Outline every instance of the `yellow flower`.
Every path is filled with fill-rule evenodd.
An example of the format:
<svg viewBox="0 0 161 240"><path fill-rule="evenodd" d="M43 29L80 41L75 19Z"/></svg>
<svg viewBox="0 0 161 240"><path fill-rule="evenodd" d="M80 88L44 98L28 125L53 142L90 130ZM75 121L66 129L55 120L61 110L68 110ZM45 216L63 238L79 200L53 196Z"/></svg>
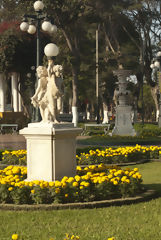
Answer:
<svg viewBox="0 0 161 240"><path fill-rule="evenodd" d="M91 179L90 178L90 176L89 175L86 175L82 176L82 179L87 180Z"/></svg>
<svg viewBox="0 0 161 240"><path fill-rule="evenodd" d="M13 234L12 236L12 240L18 240L18 234Z"/></svg>
<svg viewBox="0 0 161 240"><path fill-rule="evenodd" d="M113 181L114 186L115 185L118 185L118 181L114 180L116 181Z"/></svg>
<svg viewBox="0 0 161 240"><path fill-rule="evenodd" d="M68 185L67 184L63 182L62 184L62 188L64 188Z"/></svg>
<svg viewBox="0 0 161 240"><path fill-rule="evenodd" d="M53 182L49 182L49 186L52 187L56 184Z"/></svg>
<svg viewBox="0 0 161 240"><path fill-rule="evenodd" d="M81 180L81 178L78 174L77 176L76 174L75 179L77 182Z"/></svg>
<svg viewBox="0 0 161 240"><path fill-rule="evenodd" d="M89 182L85 182L84 186L87 187L91 184Z"/></svg>
<svg viewBox="0 0 161 240"><path fill-rule="evenodd" d="M115 240L115 238L113 237L109 238L106 240Z"/></svg>
<svg viewBox="0 0 161 240"><path fill-rule="evenodd" d="M34 194L35 192L34 188L33 190L32 188L31 193Z"/></svg>
<svg viewBox="0 0 161 240"><path fill-rule="evenodd" d="M67 194L65 194L66 199L69 195Z"/></svg>
<svg viewBox="0 0 161 240"><path fill-rule="evenodd" d="M110 179L114 176L111 174L109 174L108 177Z"/></svg>
<svg viewBox="0 0 161 240"><path fill-rule="evenodd" d="M138 170L138 168L134 168L134 171L137 172Z"/></svg>
<svg viewBox="0 0 161 240"><path fill-rule="evenodd" d="M67 233L65 234L66 238L69 238L69 234Z"/></svg>
<svg viewBox="0 0 161 240"><path fill-rule="evenodd" d="M126 183L130 183L130 179L126 179L125 183L126 181Z"/></svg>
<svg viewBox="0 0 161 240"><path fill-rule="evenodd" d="M55 181L55 187L61 187L61 182L59 181Z"/></svg>
<svg viewBox="0 0 161 240"><path fill-rule="evenodd" d="M74 180L74 178L72 177L68 177L70 178L66 181L69 183L73 182Z"/></svg>
<svg viewBox="0 0 161 240"><path fill-rule="evenodd" d="M77 166L76 169L77 171L81 171L83 169L79 166Z"/></svg>
<svg viewBox="0 0 161 240"><path fill-rule="evenodd" d="M73 187L77 187L79 185L78 182L73 182L72 186L73 184Z"/></svg>
<svg viewBox="0 0 161 240"><path fill-rule="evenodd" d="M56 188L55 191L56 194L60 193L60 189L58 188Z"/></svg>
<svg viewBox="0 0 161 240"><path fill-rule="evenodd" d="M13 190L13 187L9 187L8 190L11 191Z"/></svg>
<svg viewBox="0 0 161 240"><path fill-rule="evenodd" d="M121 179L122 182L126 181L127 177L128 176L123 176Z"/></svg>

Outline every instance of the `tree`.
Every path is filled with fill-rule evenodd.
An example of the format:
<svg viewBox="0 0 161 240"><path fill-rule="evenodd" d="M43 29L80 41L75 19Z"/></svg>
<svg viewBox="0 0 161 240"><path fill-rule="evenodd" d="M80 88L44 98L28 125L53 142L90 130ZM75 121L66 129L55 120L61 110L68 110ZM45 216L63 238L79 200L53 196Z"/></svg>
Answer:
<svg viewBox="0 0 161 240"><path fill-rule="evenodd" d="M157 94L154 94L154 90L156 87L156 82L153 81L151 75L151 71L150 66L153 55L155 51L160 40L160 1L156 0L149 1L149 0L136 1L132 8L127 10L126 14L131 20L135 26L136 30L138 33L140 41L140 44L135 44L138 49L140 53L140 58L139 56L140 64L140 71L139 68L137 74L140 85L140 89L142 89L142 119L144 122L144 104L147 103L143 101L144 96L143 91L143 79L145 78L148 85L150 85L152 95L156 104L156 109L158 108L157 103Z"/></svg>

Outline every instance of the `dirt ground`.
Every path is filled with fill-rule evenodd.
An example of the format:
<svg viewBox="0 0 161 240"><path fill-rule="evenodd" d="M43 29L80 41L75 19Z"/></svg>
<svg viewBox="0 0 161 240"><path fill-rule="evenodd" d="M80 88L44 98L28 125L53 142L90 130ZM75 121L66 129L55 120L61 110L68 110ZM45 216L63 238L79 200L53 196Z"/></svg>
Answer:
<svg viewBox="0 0 161 240"><path fill-rule="evenodd" d="M26 142L25 138L21 135L17 134L0 134L0 149L6 150L4 149L13 150L26 149ZM78 136L77 139L82 139L89 138L89 136Z"/></svg>

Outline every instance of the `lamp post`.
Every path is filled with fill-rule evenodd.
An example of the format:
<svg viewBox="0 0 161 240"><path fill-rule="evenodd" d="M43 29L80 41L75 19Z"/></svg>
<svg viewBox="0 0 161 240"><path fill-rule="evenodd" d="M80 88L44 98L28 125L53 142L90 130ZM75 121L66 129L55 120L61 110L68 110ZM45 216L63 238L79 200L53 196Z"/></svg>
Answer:
<svg viewBox="0 0 161 240"><path fill-rule="evenodd" d="M150 68L156 70L154 71L158 71L158 73L157 82L159 90L159 115L158 122L158 126L161 127L161 51L157 52L156 56L153 60L151 66L150 64Z"/></svg>
<svg viewBox="0 0 161 240"><path fill-rule="evenodd" d="M33 6L36 13L36 14L31 15L25 14L23 20L23 21L20 25L21 32L22 31L27 32L32 35L36 33L37 50L36 55L36 67L37 67L42 64L41 49L41 42L40 33L41 29L45 32L51 33L55 33L57 30L57 29L56 25L53 25L50 21L46 14L43 12L44 6L43 2L39 0L35 2ZM40 120L40 115L37 110L37 112L35 114L34 120L35 122ZM36 78L36 82L35 87L37 87L38 78Z"/></svg>

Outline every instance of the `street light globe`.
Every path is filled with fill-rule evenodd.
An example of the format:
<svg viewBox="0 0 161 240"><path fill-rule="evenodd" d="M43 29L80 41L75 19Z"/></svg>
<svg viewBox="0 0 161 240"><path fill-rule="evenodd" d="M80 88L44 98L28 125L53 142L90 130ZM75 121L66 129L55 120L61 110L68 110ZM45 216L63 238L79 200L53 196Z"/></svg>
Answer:
<svg viewBox="0 0 161 240"><path fill-rule="evenodd" d="M22 31L27 31L29 27L29 24L26 22L22 22L20 25L21 32Z"/></svg>
<svg viewBox="0 0 161 240"><path fill-rule="evenodd" d="M35 25L31 25L33 24L29 25L29 27L27 31L29 34L34 34L36 32L36 28Z"/></svg>
<svg viewBox="0 0 161 240"><path fill-rule="evenodd" d="M154 65L156 68L160 68L160 62L159 61L155 61L154 64Z"/></svg>
<svg viewBox="0 0 161 240"><path fill-rule="evenodd" d="M49 21L45 21L41 24L43 25L41 26L43 31L45 31L50 32L51 30L52 25Z"/></svg>
<svg viewBox="0 0 161 240"><path fill-rule="evenodd" d="M161 51L157 52L156 56L159 57L161 57Z"/></svg>
<svg viewBox="0 0 161 240"><path fill-rule="evenodd" d="M151 69L155 68L155 65L152 63L150 66Z"/></svg>
<svg viewBox="0 0 161 240"><path fill-rule="evenodd" d="M35 11L42 11L44 9L44 5L42 1L37 1L34 3L34 7Z"/></svg>
<svg viewBox="0 0 161 240"><path fill-rule="evenodd" d="M57 31L57 26L56 25L52 25L50 31L50 33L56 33Z"/></svg>
<svg viewBox="0 0 161 240"><path fill-rule="evenodd" d="M59 52L59 49L56 44L50 43L46 45L44 49L44 52L47 57L50 57L57 56Z"/></svg>

